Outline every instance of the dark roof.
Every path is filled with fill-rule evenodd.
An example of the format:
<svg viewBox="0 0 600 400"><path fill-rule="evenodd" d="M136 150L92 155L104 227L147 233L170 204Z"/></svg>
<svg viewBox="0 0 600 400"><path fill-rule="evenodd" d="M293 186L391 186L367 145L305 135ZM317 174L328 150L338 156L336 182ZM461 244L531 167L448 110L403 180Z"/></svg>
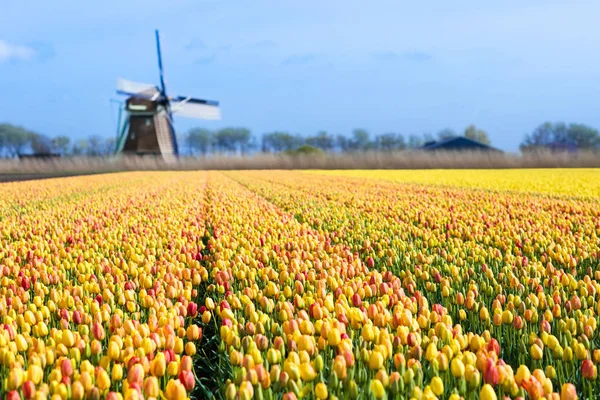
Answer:
<svg viewBox="0 0 600 400"><path fill-rule="evenodd" d="M437 150L471 150L490 151L501 152L501 151L488 145L482 143L472 139L462 136L457 136L438 141L430 142L426 143L422 148L422 150L432 151Z"/></svg>

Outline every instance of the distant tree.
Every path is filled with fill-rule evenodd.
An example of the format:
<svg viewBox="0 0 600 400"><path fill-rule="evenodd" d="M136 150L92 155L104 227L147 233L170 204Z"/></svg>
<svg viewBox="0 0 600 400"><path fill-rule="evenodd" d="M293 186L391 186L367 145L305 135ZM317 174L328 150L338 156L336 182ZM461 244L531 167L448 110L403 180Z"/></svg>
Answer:
<svg viewBox="0 0 600 400"><path fill-rule="evenodd" d="M87 143L88 145L86 154L90 156L101 156L103 152L103 148L102 143L103 141L101 137L97 135L92 135L88 138Z"/></svg>
<svg viewBox="0 0 600 400"><path fill-rule="evenodd" d="M74 155L84 155L88 153L89 145L88 141L84 139L81 139L76 142L73 145L71 149L71 153Z"/></svg>
<svg viewBox="0 0 600 400"><path fill-rule="evenodd" d="M484 130L476 128L475 125L471 124L465 129L464 134L465 137L472 139L484 144L489 145L491 144L491 142L488 135Z"/></svg>
<svg viewBox="0 0 600 400"><path fill-rule="evenodd" d="M530 150L547 146L555 141L555 135L554 124L550 122L545 122L537 127L531 134L526 134L524 139L520 146L522 150Z"/></svg>
<svg viewBox="0 0 600 400"><path fill-rule="evenodd" d="M522 151L525 151L548 147L554 144L571 144L575 146L579 149L590 149L594 148L600 144L600 135L598 130L583 124L572 123L568 125L563 122L545 122L540 125L531 133L526 135L520 146Z"/></svg>
<svg viewBox="0 0 600 400"><path fill-rule="evenodd" d="M345 152L349 151L351 147L350 140L344 135L339 134L336 136L335 143L335 147L337 147L340 152Z"/></svg>
<svg viewBox="0 0 600 400"><path fill-rule="evenodd" d="M218 130L215 134L215 145L220 152L237 153L245 154L249 151L251 142L251 132L248 128L232 127L228 127Z"/></svg>
<svg viewBox="0 0 600 400"><path fill-rule="evenodd" d="M423 132L423 140L425 143L435 141L435 137L429 132L425 132L424 134Z"/></svg>
<svg viewBox="0 0 600 400"><path fill-rule="evenodd" d="M191 153L195 153L198 152L204 156L205 155L210 152L213 144L214 137L213 132L207 129L201 128L192 128L188 133L185 139L188 147Z"/></svg>
<svg viewBox="0 0 600 400"><path fill-rule="evenodd" d="M0 124L0 158L4 153L4 149L8 147L9 137L9 131L10 131L12 127L13 126L8 124L2 123L4 124Z"/></svg>
<svg viewBox="0 0 600 400"><path fill-rule="evenodd" d="M405 138L400 134L390 133L386 133L379 135L375 138L376 148L382 151L389 151L402 150L406 148Z"/></svg>
<svg viewBox="0 0 600 400"><path fill-rule="evenodd" d="M3 135L3 130L2 125L4 124L0 124L0 157L2 157L4 152L4 149L6 145L6 138L4 134Z"/></svg>
<svg viewBox="0 0 600 400"><path fill-rule="evenodd" d="M112 138L107 138L103 141L102 150L102 155L106 156L107 155L112 154L115 152L116 144L116 139L111 137Z"/></svg>
<svg viewBox="0 0 600 400"><path fill-rule="evenodd" d="M254 135L251 135L250 142L249 140L248 147L248 152L251 152L260 151L260 139Z"/></svg>
<svg viewBox="0 0 600 400"><path fill-rule="evenodd" d="M597 129L587 126L583 124L570 124L567 131L567 135L568 139L576 145L580 149L590 149L595 148L600 145L600 135Z"/></svg>
<svg viewBox="0 0 600 400"><path fill-rule="evenodd" d="M235 135L236 141L240 154L245 155L250 151L251 147L251 141L252 137L250 129L245 128L236 128L236 133Z"/></svg>
<svg viewBox="0 0 600 400"><path fill-rule="evenodd" d="M232 128L224 128L215 132L215 145L218 151L222 153L229 152L235 152L235 142L234 133Z"/></svg>
<svg viewBox="0 0 600 400"><path fill-rule="evenodd" d="M306 143L311 146L318 148L324 151L329 151L333 149L334 145L334 138L325 131L320 131L314 136L306 138Z"/></svg>
<svg viewBox="0 0 600 400"><path fill-rule="evenodd" d="M51 139L44 135L35 133L30 133L29 138L31 149L35 154L42 154L46 153L46 154L51 152L52 146Z"/></svg>
<svg viewBox="0 0 600 400"><path fill-rule="evenodd" d="M406 149L407 145L404 136L401 134L397 134L396 137L396 149L398 150L402 150Z"/></svg>
<svg viewBox="0 0 600 400"><path fill-rule="evenodd" d="M262 138L263 148L268 151L277 152L287 151L295 149L301 145L304 141L302 138L296 135L293 135L287 132L277 131L273 132L264 134Z"/></svg>
<svg viewBox="0 0 600 400"><path fill-rule="evenodd" d="M409 135L408 146L411 149L416 149L422 147L424 142L423 140L420 136L413 134Z"/></svg>
<svg viewBox="0 0 600 400"><path fill-rule="evenodd" d="M58 137L54 137L51 141L51 145L52 151L63 155L67 153L68 153L69 149L70 142L70 138L66 136L56 136Z"/></svg>
<svg viewBox="0 0 600 400"><path fill-rule="evenodd" d="M0 125L0 141L2 144L0 150L7 152L9 156L16 156L22 153L31 143L32 133L24 128L23 127L5 123Z"/></svg>
<svg viewBox="0 0 600 400"><path fill-rule="evenodd" d="M443 140L451 138L456 137L458 136L454 130L447 128L444 129L440 130L437 135L439 139L439 140Z"/></svg>
<svg viewBox="0 0 600 400"><path fill-rule="evenodd" d="M369 148L370 136L369 132L364 129L355 129L352 133L352 138L350 144L351 149L357 151L366 150Z"/></svg>

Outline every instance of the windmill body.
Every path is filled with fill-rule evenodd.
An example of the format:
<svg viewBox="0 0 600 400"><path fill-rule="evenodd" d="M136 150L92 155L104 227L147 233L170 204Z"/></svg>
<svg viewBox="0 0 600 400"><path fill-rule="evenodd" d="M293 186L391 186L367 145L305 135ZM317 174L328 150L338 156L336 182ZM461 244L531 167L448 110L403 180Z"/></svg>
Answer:
<svg viewBox="0 0 600 400"><path fill-rule="evenodd" d="M165 87L158 31L156 31L156 39L160 77L160 86L135 82L119 78L117 82L117 93L128 96L124 106L125 116L123 121L119 121L120 127L117 142L116 152L133 155L145 155L160 156L167 162L174 161L179 154L172 117L173 114L199 119L220 119L219 102L183 96L168 96Z"/></svg>

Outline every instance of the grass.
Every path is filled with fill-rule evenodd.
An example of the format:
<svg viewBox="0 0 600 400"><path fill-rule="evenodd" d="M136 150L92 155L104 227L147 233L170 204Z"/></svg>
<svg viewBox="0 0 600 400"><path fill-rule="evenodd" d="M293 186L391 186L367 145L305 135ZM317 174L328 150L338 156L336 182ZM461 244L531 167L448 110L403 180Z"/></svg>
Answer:
<svg viewBox="0 0 600 400"><path fill-rule="evenodd" d="M543 152L523 155L503 153L461 152L439 152L435 153L417 152L365 152L350 154L303 154L297 155L275 154L261 154L249 156L236 156L218 155L206 157L181 157L175 163L165 163L161 158L115 156L107 157L67 157L53 160L17 159L0 159L0 180L14 180L75 175L90 173L105 173L123 171L156 170L231 170L306 169L340 170L361 169L506 169L529 168L600 168L600 153L579 153L575 154Z"/></svg>

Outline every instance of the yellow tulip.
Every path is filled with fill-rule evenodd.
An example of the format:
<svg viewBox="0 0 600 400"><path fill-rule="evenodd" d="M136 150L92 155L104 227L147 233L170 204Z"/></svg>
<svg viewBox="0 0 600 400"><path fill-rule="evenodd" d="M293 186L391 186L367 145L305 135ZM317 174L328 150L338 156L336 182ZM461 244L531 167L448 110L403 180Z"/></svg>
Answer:
<svg viewBox="0 0 600 400"><path fill-rule="evenodd" d="M465 373L465 367L463 363L460 359L456 358L454 358L451 363L451 369L452 375L456 378L464 377Z"/></svg>
<svg viewBox="0 0 600 400"><path fill-rule="evenodd" d="M382 368L383 367L384 359L382 354L378 351L373 351L370 356L369 359L369 368L372 370L378 370Z"/></svg>
<svg viewBox="0 0 600 400"><path fill-rule="evenodd" d="M315 396L317 399L324 400L328 398L328 391L327 386L323 383L319 382L315 387L315 391L314 389Z"/></svg>
<svg viewBox="0 0 600 400"><path fill-rule="evenodd" d="M165 395L168 400L179 400L187 398L186 390L182 383L178 380L170 379L167 385Z"/></svg>
<svg viewBox="0 0 600 400"><path fill-rule="evenodd" d="M440 396L443 394L444 390L444 386L443 381L437 376L432 379L430 386L432 391L436 396Z"/></svg>
<svg viewBox="0 0 600 400"><path fill-rule="evenodd" d="M300 370L300 375L303 381L308 382L312 381L316 378L317 374L315 370L311 364L307 362L301 364L299 368Z"/></svg>
<svg viewBox="0 0 600 400"><path fill-rule="evenodd" d="M122 365L118 364L115 364L112 369L111 374L111 378L113 382L119 382L122 380L123 376L123 369Z"/></svg>
<svg viewBox="0 0 600 400"><path fill-rule="evenodd" d="M482 388L480 392L480 399L483 400L497 400L497 396L493 388L490 384L485 384Z"/></svg>
<svg viewBox="0 0 600 400"><path fill-rule="evenodd" d="M378 399L382 399L385 395L385 390L382 383L378 380L377 379L373 379L370 383L370 389L374 396Z"/></svg>
<svg viewBox="0 0 600 400"><path fill-rule="evenodd" d="M108 374L105 369L101 369L97 372L96 379L96 385L101 392L102 392L109 389L111 383L110 378Z"/></svg>

